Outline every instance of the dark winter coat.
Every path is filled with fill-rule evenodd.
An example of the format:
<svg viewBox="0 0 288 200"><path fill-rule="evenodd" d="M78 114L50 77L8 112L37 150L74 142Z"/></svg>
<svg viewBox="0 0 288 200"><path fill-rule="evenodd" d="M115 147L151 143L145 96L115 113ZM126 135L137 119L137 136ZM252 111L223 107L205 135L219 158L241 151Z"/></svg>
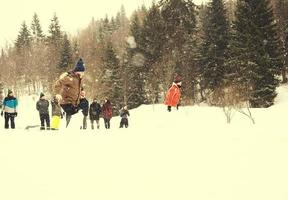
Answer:
<svg viewBox="0 0 288 200"><path fill-rule="evenodd" d="M81 109L84 116L88 116L89 107L89 103L87 99L86 98L82 98L81 100L80 98L79 108Z"/></svg>
<svg viewBox="0 0 288 200"><path fill-rule="evenodd" d="M103 118L107 119L111 119L112 117L112 106L110 102L111 101L107 101L107 102L103 104L102 108L102 112Z"/></svg>
<svg viewBox="0 0 288 200"><path fill-rule="evenodd" d="M93 102L90 106L89 112L90 120L99 120L101 112L101 107L99 103L95 102Z"/></svg>
<svg viewBox="0 0 288 200"><path fill-rule="evenodd" d="M126 109L121 109L120 112L120 117L123 118L129 118L127 117L131 115L130 114L128 110Z"/></svg>
<svg viewBox="0 0 288 200"><path fill-rule="evenodd" d="M52 109L52 116L57 116L61 117L62 116L61 107L57 100L56 101L55 99L51 101Z"/></svg>
<svg viewBox="0 0 288 200"><path fill-rule="evenodd" d="M63 74L62 74L58 80L56 82L54 86L54 90L55 94L59 94L62 96L62 100L60 103L61 105L70 104L71 104L76 107L78 106L80 99L80 94L82 85L80 76L74 72L67 72Z"/></svg>
<svg viewBox="0 0 288 200"><path fill-rule="evenodd" d="M43 98L42 98L38 100L36 104L36 108L39 112L39 114L49 114L49 101Z"/></svg>

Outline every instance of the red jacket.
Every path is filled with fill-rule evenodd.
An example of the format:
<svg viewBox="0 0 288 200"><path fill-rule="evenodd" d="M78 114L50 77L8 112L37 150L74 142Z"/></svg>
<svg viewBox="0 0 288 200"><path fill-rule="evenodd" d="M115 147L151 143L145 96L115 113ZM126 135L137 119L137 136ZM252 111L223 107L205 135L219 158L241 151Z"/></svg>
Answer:
<svg viewBox="0 0 288 200"><path fill-rule="evenodd" d="M112 106L109 100L108 102L104 103L102 107L102 112L103 118L107 119L111 119L112 117Z"/></svg>
<svg viewBox="0 0 288 200"><path fill-rule="evenodd" d="M179 102L181 94L181 93L180 89L177 84L173 82L172 86L169 89L167 93L165 101L165 105L169 106L176 107Z"/></svg>

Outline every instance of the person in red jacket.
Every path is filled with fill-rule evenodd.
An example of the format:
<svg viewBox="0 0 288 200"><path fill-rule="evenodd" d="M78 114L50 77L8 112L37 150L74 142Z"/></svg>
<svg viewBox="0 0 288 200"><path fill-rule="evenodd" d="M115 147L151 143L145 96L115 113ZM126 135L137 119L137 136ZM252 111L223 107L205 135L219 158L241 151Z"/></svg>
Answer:
<svg viewBox="0 0 288 200"><path fill-rule="evenodd" d="M102 107L102 115L104 119L105 128L108 129L110 129L110 121L112 117L112 106L111 102L107 99L105 99L105 102Z"/></svg>
<svg viewBox="0 0 288 200"><path fill-rule="evenodd" d="M182 84L180 76L177 75L174 80L174 81L168 91L165 100L165 105L167 105L167 108L170 113L171 111L171 107L177 107L178 110L178 107L181 95L181 90L180 92L181 84Z"/></svg>

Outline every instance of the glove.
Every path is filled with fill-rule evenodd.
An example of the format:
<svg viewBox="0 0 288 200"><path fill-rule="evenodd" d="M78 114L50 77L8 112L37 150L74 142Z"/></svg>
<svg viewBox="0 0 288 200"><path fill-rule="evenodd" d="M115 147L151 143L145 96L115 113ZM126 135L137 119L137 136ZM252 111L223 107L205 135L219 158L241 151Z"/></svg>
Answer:
<svg viewBox="0 0 288 200"><path fill-rule="evenodd" d="M1 111L1 116L3 116L3 111Z"/></svg>
<svg viewBox="0 0 288 200"><path fill-rule="evenodd" d="M17 117L17 112L16 113L15 111L14 116Z"/></svg>

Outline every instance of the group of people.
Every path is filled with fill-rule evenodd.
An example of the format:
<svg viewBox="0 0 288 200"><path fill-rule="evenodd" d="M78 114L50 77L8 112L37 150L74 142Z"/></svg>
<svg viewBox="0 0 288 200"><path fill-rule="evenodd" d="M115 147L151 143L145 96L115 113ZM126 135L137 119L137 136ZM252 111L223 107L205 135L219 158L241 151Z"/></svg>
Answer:
<svg viewBox="0 0 288 200"><path fill-rule="evenodd" d="M83 61L80 57L74 69L71 71L63 73L54 85L54 95L51 101L52 111L52 121L50 125L49 106L49 102L43 93L40 94L40 98L36 104L36 108L39 112L41 124L40 129L44 131L46 123L46 129L59 130L60 121L65 115L66 119L66 127L68 127L72 116L82 109L83 117L83 123L81 127L83 129L87 129L87 120L88 114L91 122L91 128L94 129L94 122L96 122L98 130L100 126L99 121L101 113L104 120L105 128L110 129L110 121L112 117L112 106L110 101L107 98L102 106L97 102L97 98L94 98L90 106L85 94L82 84L82 80L85 70L85 66ZM5 129L9 128L9 121L13 130L15 127L14 119L17 115L17 107L18 103L17 98L14 97L13 93L10 89L7 96L4 100L1 115L5 117ZM171 112L171 107L178 107L181 94L181 83L182 85L181 77L177 75L168 91L165 99L165 103L169 112ZM128 127L128 120L129 112L126 105L120 111L121 122L120 123L120 128Z"/></svg>

